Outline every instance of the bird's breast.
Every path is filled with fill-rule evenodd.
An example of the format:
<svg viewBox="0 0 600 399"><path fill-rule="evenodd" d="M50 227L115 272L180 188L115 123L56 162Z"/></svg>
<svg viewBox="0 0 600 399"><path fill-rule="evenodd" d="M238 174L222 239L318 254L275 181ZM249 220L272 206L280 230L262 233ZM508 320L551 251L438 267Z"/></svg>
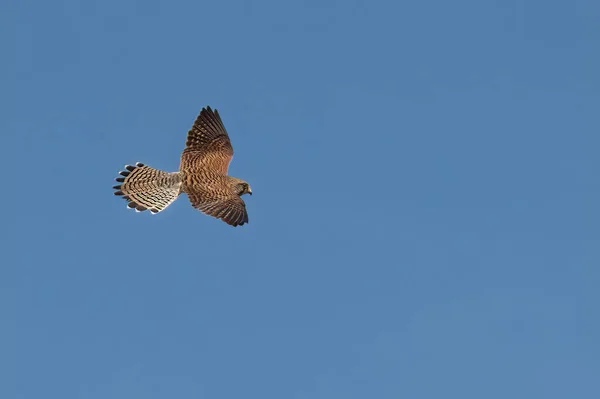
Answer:
<svg viewBox="0 0 600 399"><path fill-rule="evenodd" d="M196 173L186 173L182 179L183 182L182 187L184 192L189 192L193 191L196 192L200 191L209 192L220 192L228 190L228 187L226 177L216 175L209 173L198 172Z"/></svg>

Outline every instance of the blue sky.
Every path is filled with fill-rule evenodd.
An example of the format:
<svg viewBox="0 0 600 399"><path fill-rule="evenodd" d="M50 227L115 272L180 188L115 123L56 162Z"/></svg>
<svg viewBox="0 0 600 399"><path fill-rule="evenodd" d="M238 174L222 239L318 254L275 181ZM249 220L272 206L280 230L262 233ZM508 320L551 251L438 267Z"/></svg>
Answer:
<svg viewBox="0 0 600 399"><path fill-rule="evenodd" d="M600 290L599 211L600 5L597 1L303 1L174 1L57 1L4 2L0 11L1 163L5 171L0 278L0 397L13 399L250 398L270 399L433 398L597 398L600 393ZM229 173L249 181L255 195L246 198L251 224L236 229L193 210L185 196L159 215L137 214L112 194L113 179L124 164L139 161L164 170L176 171L187 132L201 108L209 104L219 110L237 151Z"/></svg>

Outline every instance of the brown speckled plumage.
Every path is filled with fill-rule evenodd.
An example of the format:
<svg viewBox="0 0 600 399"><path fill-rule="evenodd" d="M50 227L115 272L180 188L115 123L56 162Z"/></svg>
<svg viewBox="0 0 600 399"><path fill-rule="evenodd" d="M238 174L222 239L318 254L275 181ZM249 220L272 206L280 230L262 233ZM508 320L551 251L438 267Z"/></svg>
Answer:
<svg viewBox="0 0 600 399"><path fill-rule="evenodd" d="M115 186L115 195L123 196L128 202L128 207L141 211L148 209L154 214L163 210L176 200L181 193L187 193L193 207L209 215L220 219L233 226L248 224L248 216L244 201L240 197L245 194L252 194L251 188L246 181L228 176L228 169L234 153L228 134L217 111L206 106L201 112L188 134L186 146L181 158L180 171L172 173L161 171L139 163L134 166L126 166L127 171L119 172L123 176L116 179L121 185Z"/></svg>

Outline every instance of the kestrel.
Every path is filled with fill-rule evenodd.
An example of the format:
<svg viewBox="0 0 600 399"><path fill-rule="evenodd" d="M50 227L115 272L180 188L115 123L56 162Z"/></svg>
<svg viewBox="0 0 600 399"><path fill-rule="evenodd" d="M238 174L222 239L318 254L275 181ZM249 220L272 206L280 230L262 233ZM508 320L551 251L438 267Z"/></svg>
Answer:
<svg viewBox="0 0 600 399"><path fill-rule="evenodd" d="M228 134L217 111L207 106L201 111L187 137L186 147L182 154L179 172L167 172L155 169L138 162L134 165L127 165L116 181L122 184L112 187L116 190L115 195L122 196L128 203L127 207L140 211L150 210L154 214L161 212L176 200L182 192L187 194L193 207L206 214L222 220L232 226L238 226L249 222L245 203L240 196L253 193L250 186L246 181L228 176L228 169L234 153Z"/></svg>

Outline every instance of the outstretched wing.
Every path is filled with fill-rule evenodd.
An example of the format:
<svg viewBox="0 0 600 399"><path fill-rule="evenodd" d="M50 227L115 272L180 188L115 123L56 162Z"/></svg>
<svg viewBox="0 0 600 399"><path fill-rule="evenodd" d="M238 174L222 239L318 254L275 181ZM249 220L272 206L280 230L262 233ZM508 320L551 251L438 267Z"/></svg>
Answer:
<svg viewBox="0 0 600 399"><path fill-rule="evenodd" d="M186 147L182 155L180 170L192 173L202 170L207 170L215 174L223 175L227 175L229 166L234 153L229 137L217 110L213 110L208 106L202 109L187 137Z"/></svg>
<svg viewBox="0 0 600 399"><path fill-rule="evenodd" d="M242 225L248 222L248 215L244 201L238 195L219 195L215 192L211 192L198 190L195 190L187 193L193 207L201 211L206 214L222 220L228 224L234 226Z"/></svg>

